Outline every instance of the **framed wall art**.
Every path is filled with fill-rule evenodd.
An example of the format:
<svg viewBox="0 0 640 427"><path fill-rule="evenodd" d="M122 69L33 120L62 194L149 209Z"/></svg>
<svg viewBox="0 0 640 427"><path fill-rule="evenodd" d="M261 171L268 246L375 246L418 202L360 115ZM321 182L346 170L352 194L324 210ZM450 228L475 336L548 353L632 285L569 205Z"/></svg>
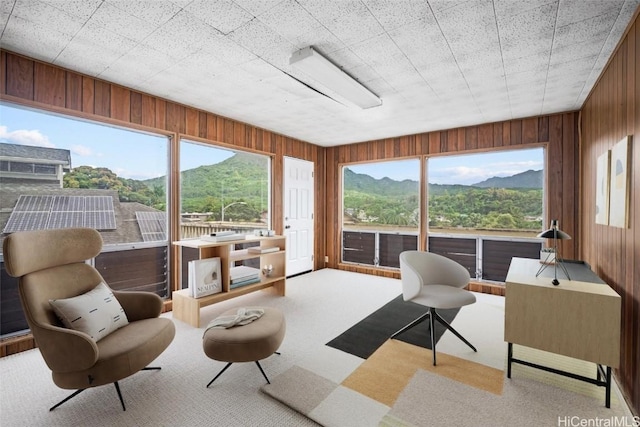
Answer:
<svg viewBox="0 0 640 427"><path fill-rule="evenodd" d="M609 225L622 228L628 227L628 212L629 210L630 164L631 136L626 136L617 143L611 150L610 173L610 178Z"/></svg>
<svg viewBox="0 0 640 427"><path fill-rule="evenodd" d="M595 220L596 224L609 225L609 209L610 187L610 159L611 151L608 150L598 157L596 168L596 186L595 209Z"/></svg>

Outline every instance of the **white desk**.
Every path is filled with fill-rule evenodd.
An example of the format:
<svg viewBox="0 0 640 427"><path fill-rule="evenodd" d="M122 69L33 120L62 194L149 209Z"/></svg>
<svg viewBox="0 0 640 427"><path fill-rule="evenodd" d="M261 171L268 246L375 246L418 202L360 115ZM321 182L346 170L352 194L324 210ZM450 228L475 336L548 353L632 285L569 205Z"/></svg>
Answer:
<svg viewBox="0 0 640 427"><path fill-rule="evenodd" d="M505 281L505 340L508 344L508 378L511 378L511 363L518 363L602 386L606 388L605 405L610 408L611 369L619 366L620 348L621 298L616 292L593 273L586 265L579 263L565 263L572 280L568 280L558 267L559 286L552 285L553 265L536 277L541 264L537 259L513 258ZM521 360L513 357L513 343L596 363L596 379L590 378Z"/></svg>

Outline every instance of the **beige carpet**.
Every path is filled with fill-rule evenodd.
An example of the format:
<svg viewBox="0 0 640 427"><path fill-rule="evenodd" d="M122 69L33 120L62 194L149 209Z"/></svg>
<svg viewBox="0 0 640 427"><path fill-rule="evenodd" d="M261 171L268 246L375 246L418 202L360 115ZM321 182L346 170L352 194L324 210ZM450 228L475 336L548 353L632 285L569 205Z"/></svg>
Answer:
<svg viewBox="0 0 640 427"><path fill-rule="evenodd" d="M66 427L70 426L177 427L221 426L228 427L312 427L318 424L303 414L316 410L316 418L326 425L355 426L377 426L382 420L392 426L395 420L427 426L466 425L458 420L477 419L476 426L521 425L513 420L520 414L527 417L529 424L548 425L549 417L546 412L527 408L544 408L547 399L550 407L568 415L595 414L610 417L619 414L617 403L611 411L604 408L601 388L586 400L577 392L544 394L556 386L528 378L523 367L514 368L514 380L503 382L502 396L486 390L481 386L461 383L418 367L397 396L392 406L377 401L341 384L364 363L362 359L324 345L399 294L402 288L399 280L326 269L287 280L287 296L283 298L268 292L256 292L201 309L201 324L205 325L221 313L234 307L263 305L281 309L285 314L287 330L279 355L273 355L260 363L276 387L289 388L302 400L311 391L311 396L299 412L260 391L265 382L254 363L235 363L209 389L205 386L225 364L208 359L202 351L203 328L194 328L183 322L175 321L177 332L173 343L153 364L163 370L141 372L119 383L128 409L122 412L114 387L110 385L87 390L51 413L47 409L71 393L53 385L50 372L37 350L0 358L0 427L27 426ZM479 349L476 354L450 334L445 334L438 343L438 354L443 368L446 354L503 372L506 346L502 340L504 319L504 300L500 297L478 294L478 303L466 307L456 316L455 325ZM531 406L520 407L529 398ZM366 404L375 408L369 415ZM318 399L315 393L323 393L324 398Z"/></svg>
<svg viewBox="0 0 640 427"><path fill-rule="evenodd" d="M500 308L482 298L470 309L462 310L452 324L473 342L477 335L479 353L474 353L447 331L437 348L438 366L432 366L431 350L390 339L365 361L327 346L319 357L298 363L262 387L263 392L324 426L507 426L549 426L566 425L570 422L632 422L614 393L610 410L604 407L604 388L519 365L512 365L512 379L506 379L506 347L502 341L501 329L488 331L482 336L475 331L492 323L488 318L484 326L478 324L477 313L500 313ZM518 357L588 376L595 376L594 364L515 345L514 352Z"/></svg>

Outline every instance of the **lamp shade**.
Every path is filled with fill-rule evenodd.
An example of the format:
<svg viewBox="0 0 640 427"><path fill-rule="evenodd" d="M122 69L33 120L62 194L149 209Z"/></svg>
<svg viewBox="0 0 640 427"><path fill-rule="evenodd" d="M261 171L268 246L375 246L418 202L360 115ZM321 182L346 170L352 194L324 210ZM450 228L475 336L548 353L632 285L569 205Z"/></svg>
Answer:
<svg viewBox="0 0 640 427"><path fill-rule="evenodd" d="M571 239L571 236L564 232L559 229L557 220L552 220L551 223L550 228L538 234L537 237L542 238L546 238L562 240L566 240Z"/></svg>

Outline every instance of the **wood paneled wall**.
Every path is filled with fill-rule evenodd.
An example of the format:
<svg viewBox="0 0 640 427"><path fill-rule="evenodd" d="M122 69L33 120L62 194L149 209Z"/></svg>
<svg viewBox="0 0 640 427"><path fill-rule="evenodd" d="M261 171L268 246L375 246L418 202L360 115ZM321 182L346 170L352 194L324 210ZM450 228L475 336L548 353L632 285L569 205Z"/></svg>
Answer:
<svg viewBox="0 0 640 427"><path fill-rule="evenodd" d="M547 161L545 170L546 190L545 194L546 216L545 223L549 223L549 218L558 219L562 230L570 234L574 239L562 241L562 253L565 258L577 257L580 240L578 234L579 225L578 204L578 112L507 121L372 141L357 144L327 148L326 159L327 200L341 200L341 167L345 164L408 158L425 158L431 156L487 151L499 149L514 149L546 146ZM326 235L326 248L329 259L328 267L399 278L399 272L344 264L340 264L340 231ZM325 215L328 229L342 230L340 206L328 204ZM473 289L495 292L485 285L477 285ZM426 230L421 230L420 245L426 243Z"/></svg>
<svg viewBox="0 0 640 427"><path fill-rule="evenodd" d="M640 142L640 36L639 7L635 19L584 105L581 117L582 136L581 141L582 199L580 209L583 219L580 231L582 238L582 257L592 265L593 269L622 296L622 317L621 364L615 375L636 415L640 415ZM629 211L630 219L628 228L618 228L595 224L596 164L597 158L611 148L621 139L632 134L630 202Z"/></svg>

